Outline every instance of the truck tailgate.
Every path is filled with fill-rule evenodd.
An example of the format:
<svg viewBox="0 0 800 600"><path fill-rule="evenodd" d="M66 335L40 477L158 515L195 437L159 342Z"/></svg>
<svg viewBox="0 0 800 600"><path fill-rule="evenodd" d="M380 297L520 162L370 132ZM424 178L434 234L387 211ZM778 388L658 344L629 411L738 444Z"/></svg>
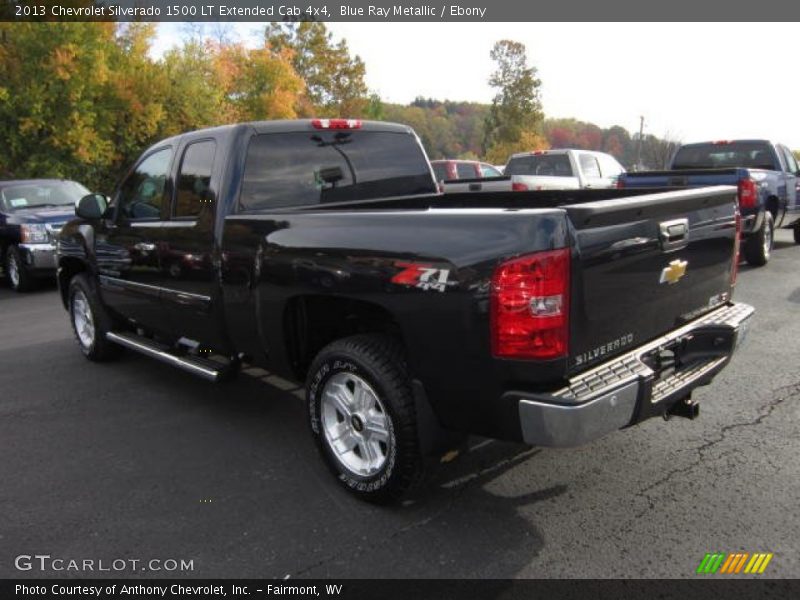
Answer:
<svg viewBox="0 0 800 600"><path fill-rule="evenodd" d="M624 174L621 179L623 187L693 187L727 185L736 185L739 180L747 175L747 170L736 168L723 168L721 169L687 169L675 170L634 172Z"/></svg>
<svg viewBox="0 0 800 600"><path fill-rule="evenodd" d="M564 206L574 228L576 255L573 260L570 320L570 372L578 372L638 346L708 312L729 300L736 233L736 187L717 186Z"/></svg>

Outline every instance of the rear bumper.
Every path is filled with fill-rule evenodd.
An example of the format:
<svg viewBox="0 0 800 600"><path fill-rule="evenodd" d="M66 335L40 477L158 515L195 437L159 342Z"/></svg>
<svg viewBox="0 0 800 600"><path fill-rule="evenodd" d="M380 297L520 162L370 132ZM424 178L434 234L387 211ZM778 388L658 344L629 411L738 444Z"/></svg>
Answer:
<svg viewBox="0 0 800 600"><path fill-rule="evenodd" d="M678 401L688 396L695 387L708 384L727 363L735 350L743 340L754 309L746 304L737 303L724 306L653 341L568 380L568 385L550 394L532 394L509 392L518 402L519 416L523 440L531 445L562 447L579 446L614 431L656 415L663 414ZM681 356L681 365L660 378L652 367L651 357L667 350Z"/></svg>
<svg viewBox="0 0 800 600"><path fill-rule="evenodd" d="M56 271L56 250L54 245L49 243L40 243L30 244L24 243L19 245L19 249L24 263L23 267L30 272L38 272L43 274Z"/></svg>

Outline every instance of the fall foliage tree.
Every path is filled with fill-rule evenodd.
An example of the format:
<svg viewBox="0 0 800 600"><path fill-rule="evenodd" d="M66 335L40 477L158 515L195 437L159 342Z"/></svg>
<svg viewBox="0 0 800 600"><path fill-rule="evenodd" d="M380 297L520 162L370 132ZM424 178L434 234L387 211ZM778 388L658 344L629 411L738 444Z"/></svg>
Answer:
<svg viewBox="0 0 800 600"><path fill-rule="evenodd" d="M502 154L499 147L523 150L532 148L525 148L522 144L523 138L528 142L540 137L543 115L539 91L542 82L537 76L536 67L528 66L525 46L521 43L509 40L501 40L495 44L489 55L496 64L496 69L489 79L489 85L497 90L485 122L484 145L487 154Z"/></svg>
<svg viewBox="0 0 800 600"><path fill-rule="evenodd" d="M339 117L359 117L368 114L368 110L375 107L369 96L365 80L366 68L359 56L351 56L345 39L335 43L332 35L323 22L302 21L295 23L272 23L266 28L265 37L267 46L276 54L291 57L292 65L305 84L305 93L296 110L302 116Z"/></svg>

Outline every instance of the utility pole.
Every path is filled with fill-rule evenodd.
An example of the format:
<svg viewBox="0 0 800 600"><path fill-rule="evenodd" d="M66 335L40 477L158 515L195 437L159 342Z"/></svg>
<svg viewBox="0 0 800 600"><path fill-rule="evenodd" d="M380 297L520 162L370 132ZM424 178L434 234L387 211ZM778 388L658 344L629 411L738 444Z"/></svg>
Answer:
<svg viewBox="0 0 800 600"><path fill-rule="evenodd" d="M640 125L639 136L637 146L636 157L635 170L639 171L641 164L641 157L643 137L644 116L640 116Z"/></svg>

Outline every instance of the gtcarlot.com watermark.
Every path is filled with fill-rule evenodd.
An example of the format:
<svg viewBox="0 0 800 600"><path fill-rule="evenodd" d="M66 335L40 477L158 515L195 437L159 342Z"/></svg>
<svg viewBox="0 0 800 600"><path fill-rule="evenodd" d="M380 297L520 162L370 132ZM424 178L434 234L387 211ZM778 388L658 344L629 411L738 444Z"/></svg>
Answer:
<svg viewBox="0 0 800 600"><path fill-rule="evenodd" d="M155 558L149 559L124 558L108 559L80 558L81 559L57 557L41 554L29 555L23 554L17 556L14 561L15 568L20 571L81 573L104 572L140 572L144 571L161 572L189 572L194 571L194 560L168 558L164 559Z"/></svg>

